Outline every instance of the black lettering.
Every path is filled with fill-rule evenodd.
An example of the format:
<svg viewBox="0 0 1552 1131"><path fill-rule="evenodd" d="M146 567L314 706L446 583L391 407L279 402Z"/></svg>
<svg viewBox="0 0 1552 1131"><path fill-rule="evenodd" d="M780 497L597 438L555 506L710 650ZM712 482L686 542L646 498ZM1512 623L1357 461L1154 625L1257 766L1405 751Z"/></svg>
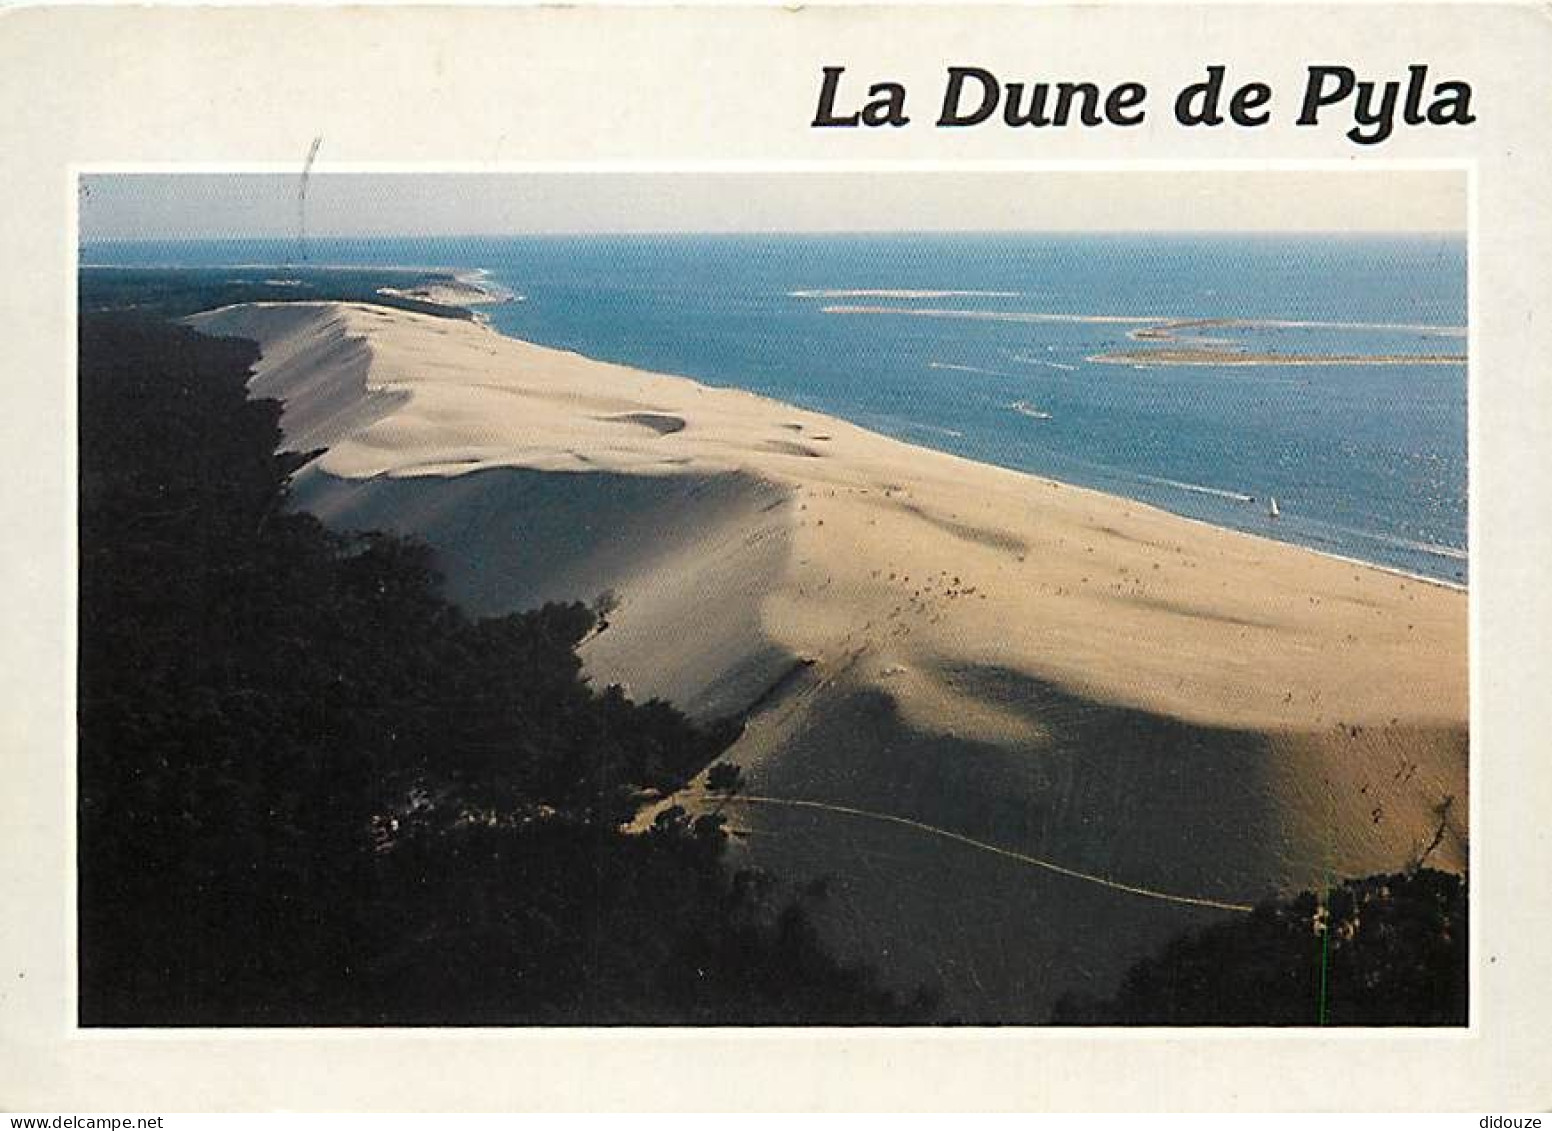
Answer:
<svg viewBox="0 0 1552 1131"><path fill-rule="evenodd" d="M1408 67L1409 77L1403 113L1403 121L1409 125L1421 125L1425 120L1421 107L1427 73L1427 66L1415 64Z"/></svg>

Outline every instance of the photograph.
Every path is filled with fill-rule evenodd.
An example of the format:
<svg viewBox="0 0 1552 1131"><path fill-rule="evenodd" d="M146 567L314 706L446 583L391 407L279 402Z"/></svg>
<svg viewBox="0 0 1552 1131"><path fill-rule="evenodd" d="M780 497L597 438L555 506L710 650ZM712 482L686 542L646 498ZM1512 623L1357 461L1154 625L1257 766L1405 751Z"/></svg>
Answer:
<svg viewBox="0 0 1552 1131"><path fill-rule="evenodd" d="M75 173L74 1021L93 1029L664 1027L1466 1028L1472 1009L1468 458L1470 183L1462 168L668 169L504 171L329 164L317 143L290 168L84 166Z"/></svg>

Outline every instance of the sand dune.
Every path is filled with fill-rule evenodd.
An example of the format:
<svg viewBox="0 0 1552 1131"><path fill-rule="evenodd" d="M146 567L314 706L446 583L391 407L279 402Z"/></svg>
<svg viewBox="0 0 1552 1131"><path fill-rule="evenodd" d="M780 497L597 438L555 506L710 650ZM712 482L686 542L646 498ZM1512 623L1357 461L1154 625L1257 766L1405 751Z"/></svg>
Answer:
<svg viewBox="0 0 1552 1131"><path fill-rule="evenodd" d="M330 449L299 477L298 501L334 523L419 532L440 549L453 596L484 612L613 591L620 605L584 652L592 677L670 699L701 715L748 714L748 728L730 756L747 768L755 801L730 803L739 856L795 879L831 876L826 925L837 944L911 978L939 982L951 1013L975 1020L1036 1020L1063 989L1108 989L1125 965L1183 927L1235 912L1138 896L1128 886L1235 904L1336 876L1400 867L1445 829L1429 863L1463 869L1466 860L1467 704L1465 594L1180 518L1139 504L922 449L784 404L508 340L481 326L357 304L280 304L226 308L188 320L205 332L254 338L264 350L252 389L287 400L283 425L292 446ZM1031 866L1021 855L1112 884ZM1006 850L1002 856L929 830ZM691 790L679 802L715 806Z"/></svg>

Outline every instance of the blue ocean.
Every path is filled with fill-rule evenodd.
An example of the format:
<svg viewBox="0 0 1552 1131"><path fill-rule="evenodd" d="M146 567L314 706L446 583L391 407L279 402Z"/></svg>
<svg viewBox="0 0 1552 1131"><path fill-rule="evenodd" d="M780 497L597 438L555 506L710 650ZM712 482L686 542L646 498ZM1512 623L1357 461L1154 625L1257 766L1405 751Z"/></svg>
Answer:
<svg viewBox="0 0 1552 1131"><path fill-rule="evenodd" d="M1459 584L1467 577L1466 245L1458 235L999 234L900 235L676 235L130 242L84 246L84 265L406 265L478 270L518 299L482 310L500 332L594 357L749 390L839 417L912 443L1133 498L1189 517Z"/></svg>

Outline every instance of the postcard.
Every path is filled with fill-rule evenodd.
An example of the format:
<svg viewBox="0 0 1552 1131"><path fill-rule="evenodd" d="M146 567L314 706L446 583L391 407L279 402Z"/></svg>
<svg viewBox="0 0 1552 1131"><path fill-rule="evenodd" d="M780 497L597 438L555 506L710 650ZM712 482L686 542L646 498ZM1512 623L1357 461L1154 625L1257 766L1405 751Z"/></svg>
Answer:
<svg viewBox="0 0 1552 1131"><path fill-rule="evenodd" d="M1106 6L31 9L0 22L6 91L47 113L7 126L18 188L6 218L11 514L7 839L5 977L3 1100L19 1110L927 1109L1528 1109L1546 1104L1544 890L1543 650L1544 348L1547 20L1528 6Z"/></svg>

